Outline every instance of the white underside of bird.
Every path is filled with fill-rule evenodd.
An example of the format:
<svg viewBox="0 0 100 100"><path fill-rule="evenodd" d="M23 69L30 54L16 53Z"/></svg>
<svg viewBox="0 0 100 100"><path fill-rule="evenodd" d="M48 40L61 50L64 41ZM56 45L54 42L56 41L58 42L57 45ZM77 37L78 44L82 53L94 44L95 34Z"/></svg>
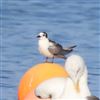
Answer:
<svg viewBox="0 0 100 100"><path fill-rule="evenodd" d="M70 77L65 78L59 77L50 79L45 81L40 84L39 85L36 89L35 92L36 96L40 96L42 98L46 98L44 99L51 97L51 100L88 100L87 97L87 96L91 96L90 89L89 91L87 80L88 80L87 77L88 79L87 75L88 77L87 73L87 69L83 59L81 59L83 58L77 55L71 55L71 57L70 55L66 61L65 66L66 71L69 72ZM79 87L79 92L76 87L76 83L78 83ZM76 80L75 77L73 75L77 76L76 77Z"/></svg>
<svg viewBox="0 0 100 100"><path fill-rule="evenodd" d="M39 41L39 45L38 43L39 47L39 50L41 54L47 57L52 58L53 58L53 54L50 53L48 49L50 45L52 45L52 43L50 43L48 39L44 38L46 39L40 39Z"/></svg>

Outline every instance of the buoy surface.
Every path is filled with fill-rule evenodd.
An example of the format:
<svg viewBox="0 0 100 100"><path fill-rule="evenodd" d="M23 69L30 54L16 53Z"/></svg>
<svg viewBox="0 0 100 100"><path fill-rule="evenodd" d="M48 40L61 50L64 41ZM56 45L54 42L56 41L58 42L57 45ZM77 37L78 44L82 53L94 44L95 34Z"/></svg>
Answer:
<svg viewBox="0 0 100 100"><path fill-rule="evenodd" d="M29 94L25 96L24 100L41 100L40 98L36 97L33 89L32 91L28 93ZM42 99L43 100L51 100L49 99Z"/></svg>
<svg viewBox="0 0 100 100"><path fill-rule="evenodd" d="M24 100L26 96L27 95L33 90L42 82L48 79L56 77L67 77L68 75L68 74L62 66L58 64L54 63L40 63L42 64L38 64L29 69L23 76L20 82L18 90L18 100ZM35 97L34 94L33 97Z"/></svg>

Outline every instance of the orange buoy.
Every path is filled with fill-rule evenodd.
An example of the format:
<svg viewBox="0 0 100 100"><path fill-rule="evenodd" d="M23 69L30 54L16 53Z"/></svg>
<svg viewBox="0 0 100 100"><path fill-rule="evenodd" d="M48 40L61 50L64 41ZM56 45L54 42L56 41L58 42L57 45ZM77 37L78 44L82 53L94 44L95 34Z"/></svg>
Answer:
<svg viewBox="0 0 100 100"><path fill-rule="evenodd" d="M25 100L26 94L27 96L30 92L31 94L31 91L35 89L40 83L48 79L55 77L67 77L68 75L68 74L62 66L58 64L52 63L41 63L43 64L38 64L29 69L24 75L21 80L19 85L18 94L18 100ZM39 99L35 99L33 100L37 100ZM35 97L35 95L32 96ZM30 98L29 100L31 100Z"/></svg>

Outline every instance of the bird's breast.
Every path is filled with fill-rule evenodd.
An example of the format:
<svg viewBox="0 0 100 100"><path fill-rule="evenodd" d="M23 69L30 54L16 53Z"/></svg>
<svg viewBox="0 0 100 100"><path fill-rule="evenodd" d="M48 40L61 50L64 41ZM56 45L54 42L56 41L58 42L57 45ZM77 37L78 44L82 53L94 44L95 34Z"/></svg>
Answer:
<svg viewBox="0 0 100 100"><path fill-rule="evenodd" d="M53 58L52 57L54 56L49 52L48 47L49 49L49 41L45 40L45 41L40 40L39 43L39 50L41 54L47 57Z"/></svg>

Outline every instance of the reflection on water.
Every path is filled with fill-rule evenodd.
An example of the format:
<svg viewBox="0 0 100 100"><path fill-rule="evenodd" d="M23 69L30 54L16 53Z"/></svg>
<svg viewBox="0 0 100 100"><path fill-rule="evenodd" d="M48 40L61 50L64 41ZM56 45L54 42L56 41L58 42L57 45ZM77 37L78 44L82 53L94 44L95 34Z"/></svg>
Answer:
<svg viewBox="0 0 100 100"><path fill-rule="evenodd" d="M99 86L100 72L99 51L99 8L100 10L99 4L99 0L83 0L85 1L77 0L66 1L64 0L59 1L57 0L49 0L51 1L45 0L2 0L2 17L1 15L2 21L2 44L3 44L0 48L2 48L2 60L1 58L2 65L2 69L1 67L2 74L0 78L2 78L2 80L0 83L0 87L2 87L2 100L13 100L17 99L17 90L20 79L25 72L33 65L42 62L44 59L39 53L37 50L37 39L35 38L37 33L41 31L45 31L48 32L50 37L65 46L75 44L79 45L74 53L77 53L83 56L88 66L89 76L89 86L91 90L92 93L97 96L100 97L100 90ZM64 63L64 61L58 58L55 62L62 64Z"/></svg>

